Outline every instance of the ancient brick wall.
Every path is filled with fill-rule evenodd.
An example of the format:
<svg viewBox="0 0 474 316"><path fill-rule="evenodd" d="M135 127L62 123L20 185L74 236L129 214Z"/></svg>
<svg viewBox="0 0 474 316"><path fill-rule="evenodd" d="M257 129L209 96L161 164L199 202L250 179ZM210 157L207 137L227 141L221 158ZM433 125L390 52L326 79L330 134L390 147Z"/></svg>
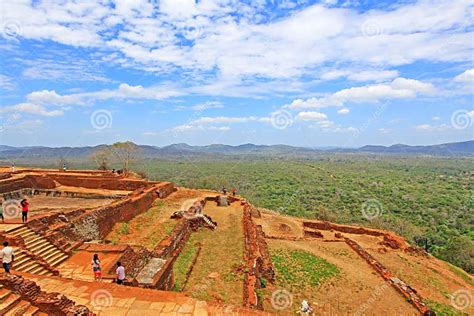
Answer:
<svg viewBox="0 0 474 316"><path fill-rule="evenodd" d="M15 191L26 188L48 189L52 189L56 187L56 185L52 179L46 176L40 175L39 176L35 175L26 175L21 178L13 178L0 181L0 194L9 193L7 192Z"/></svg>
<svg viewBox="0 0 474 316"><path fill-rule="evenodd" d="M140 179L117 178L115 177L91 176L82 176L62 174L51 174L47 176L56 181L62 185L69 186L75 186L94 189L122 190L129 190L129 191L144 187L151 187L159 182L153 182Z"/></svg>
<svg viewBox="0 0 474 316"><path fill-rule="evenodd" d="M0 279L0 284L14 293L21 296L22 299L28 301L34 306L40 309L40 311L49 315L56 315L60 316L73 315L86 315L90 316L95 315L87 307L80 305L76 305L75 302L68 298L64 295L59 293L49 293L42 291L40 287L34 282L17 275L3 275Z"/></svg>
<svg viewBox="0 0 474 316"><path fill-rule="evenodd" d="M127 279L133 283L136 283L130 279L134 279L138 274L145 266L151 258L155 257L155 254L143 247L134 247L128 246L117 261L120 261L126 272ZM106 273L113 275L115 275L116 270L116 266L114 266ZM103 251L107 248L107 245L101 245L100 249Z"/></svg>
<svg viewBox="0 0 474 316"><path fill-rule="evenodd" d="M345 240L348 245L357 253L376 271L388 282L408 299L410 303L416 307L422 314L430 309L423 303L423 299L419 296L415 290L399 279L393 276L391 272L378 261L358 244L358 243L351 239L346 237Z"/></svg>
<svg viewBox="0 0 474 316"><path fill-rule="evenodd" d="M331 230L354 234L361 234L375 236L383 236L387 233L379 231L367 229L365 228L352 226L342 225L332 223L324 221L325 222L309 222L305 221L302 226L314 229L327 230Z"/></svg>
<svg viewBox="0 0 474 316"><path fill-rule="evenodd" d="M244 258L247 270L247 271L244 277L244 291L243 295L244 301L244 306L252 308L262 309L263 307L257 297L256 290L262 287L260 281L262 277L271 282L275 281L275 275L264 234L261 226L254 223L252 219L253 207L249 203L244 203L243 220L244 250Z"/></svg>

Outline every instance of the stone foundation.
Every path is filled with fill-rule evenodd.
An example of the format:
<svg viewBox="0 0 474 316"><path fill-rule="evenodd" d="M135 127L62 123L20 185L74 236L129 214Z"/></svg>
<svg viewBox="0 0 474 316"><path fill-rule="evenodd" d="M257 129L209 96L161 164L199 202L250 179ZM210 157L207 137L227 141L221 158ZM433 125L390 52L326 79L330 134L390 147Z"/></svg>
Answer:
<svg viewBox="0 0 474 316"><path fill-rule="evenodd" d="M73 315L84 315L91 316L95 315L87 307L75 304L75 302L71 300L64 295L59 293L47 293L41 290L41 289L35 282L16 275L5 275L0 278L0 284L14 293L21 296L22 299L28 301L34 306L38 307L40 311L49 315L56 315L60 316Z"/></svg>

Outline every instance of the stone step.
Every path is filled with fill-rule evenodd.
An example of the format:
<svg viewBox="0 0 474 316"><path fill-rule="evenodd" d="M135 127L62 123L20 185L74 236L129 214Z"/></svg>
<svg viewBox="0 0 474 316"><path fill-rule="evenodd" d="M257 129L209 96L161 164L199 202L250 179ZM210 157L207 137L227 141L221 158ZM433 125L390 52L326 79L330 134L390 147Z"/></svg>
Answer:
<svg viewBox="0 0 474 316"><path fill-rule="evenodd" d="M8 316L17 316L24 315L25 313L31 305L28 301L22 300L16 304L16 305L3 315Z"/></svg>
<svg viewBox="0 0 474 316"><path fill-rule="evenodd" d="M51 252L52 253L48 255L43 257L45 261L49 263L50 264L56 260L64 255L64 254L59 251L56 248L55 251Z"/></svg>
<svg viewBox="0 0 474 316"><path fill-rule="evenodd" d="M24 313L23 316L37 316L40 312L38 308L34 306L30 306Z"/></svg>
<svg viewBox="0 0 474 316"><path fill-rule="evenodd" d="M21 226L19 227L14 229L8 232L8 233L13 235L17 235L31 231L27 226Z"/></svg>
<svg viewBox="0 0 474 316"><path fill-rule="evenodd" d="M18 295L11 293L10 295L3 300L2 301L0 304L0 315L5 315L5 313L12 309L21 299L22 298Z"/></svg>
<svg viewBox="0 0 474 316"><path fill-rule="evenodd" d="M39 266L29 272L32 274L38 274L44 270L49 271L47 270L43 267L44 266L38 265Z"/></svg>
<svg viewBox="0 0 474 316"><path fill-rule="evenodd" d="M15 255L15 260L13 264L15 268L16 267L21 266L30 260L32 259L28 256L24 255L18 259L17 258Z"/></svg>
<svg viewBox="0 0 474 316"><path fill-rule="evenodd" d="M62 256L57 258L57 259L51 261L50 264L52 267L56 267L57 266L68 258L68 255L64 254L62 254Z"/></svg>
<svg viewBox="0 0 474 316"><path fill-rule="evenodd" d="M24 268L21 270L18 271L26 272L31 273L29 272L37 268L38 267L42 267L36 262L32 262L34 263L28 266L29 267Z"/></svg>
<svg viewBox="0 0 474 316"><path fill-rule="evenodd" d="M26 242L25 243L27 247L28 248L32 248L41 243L42 242L46 241L44 237L39 236Z"/></svg>
<svg viewBox="0 0 474 316"><path fill-rule="evenodd" d="M42 243L37 245L37 246L27 249L29 250L37 255L41 256L41 252L42 253L47 250L53 248L55 248L54 245L50 244L50 243L45 241L45 242Z"/></svg>
<svg viewBox="0 0 474 316"><path fill-rule="evenodd" d="M41 257L43 260L48 261L48 258L57 254L57 253L61 253L57 248L53 247L50 248L43 251L37 252Z"/></svg>
<svg viewBox="0 0 474 316"><path fill-rule="evenodd" d="M38 235L36 233L30 230L29 231L22 233L21 233L16 236L20 236L26 241L32 238L34 238Z"/></svg>
<svg viewBox="0 0 474 316"><path fill-rule="evenodd" d="M29 271L30 268L38 265L37 262L31 259L27 261L22 263L23 264L16 264L14 263L12 267L15 270L25 272Z"/></svg>
<svg viewBox="0 0 474 316"><path fill-rule="evenodd" d="M42 276L44 275L45 276L53 276L53 273L45 269L42 270L36 274Z"/></svg>
<svg viewBox="0 0 474 316"><path fill-rule="evenodd" d="M6 298L11 294L11 291L2 287L0 290L0 302L4 300Z"/></svg>

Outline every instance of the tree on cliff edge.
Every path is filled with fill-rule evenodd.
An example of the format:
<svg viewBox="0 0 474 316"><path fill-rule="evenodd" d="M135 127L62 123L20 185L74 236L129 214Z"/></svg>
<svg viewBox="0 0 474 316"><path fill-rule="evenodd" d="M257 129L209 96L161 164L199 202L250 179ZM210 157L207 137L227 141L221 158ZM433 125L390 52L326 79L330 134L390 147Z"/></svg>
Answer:
<svg viewBox="0 0 474 316"><path fill-rule="evenodd" d="M132 142L128 141L129 142L119 142L115 143L111 146L113 154L115 155L122 165L123 170L126 174L127 173L129 169L129 165L135 158L136 160L136 155L138 151L138 146Z"/></svg>

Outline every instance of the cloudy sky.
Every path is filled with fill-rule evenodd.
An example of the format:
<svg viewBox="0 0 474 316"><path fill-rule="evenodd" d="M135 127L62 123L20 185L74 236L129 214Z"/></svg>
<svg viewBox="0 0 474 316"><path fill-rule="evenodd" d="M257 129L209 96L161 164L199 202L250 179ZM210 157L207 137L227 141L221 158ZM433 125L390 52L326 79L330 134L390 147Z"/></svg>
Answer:
<svg viewBox="0 0 474 316"><path fill-rule="evenodd" d="M474 139L474 3L469 0L386 0L250 0L246 1L224 0L119 0L35 1L14 0L1 2L0 63L0 144L12 145L83 146L126 140L159 146L181 142L197 145L214 143L237 144L247 143L353 147L368 144L429 144Z"/></svg>

